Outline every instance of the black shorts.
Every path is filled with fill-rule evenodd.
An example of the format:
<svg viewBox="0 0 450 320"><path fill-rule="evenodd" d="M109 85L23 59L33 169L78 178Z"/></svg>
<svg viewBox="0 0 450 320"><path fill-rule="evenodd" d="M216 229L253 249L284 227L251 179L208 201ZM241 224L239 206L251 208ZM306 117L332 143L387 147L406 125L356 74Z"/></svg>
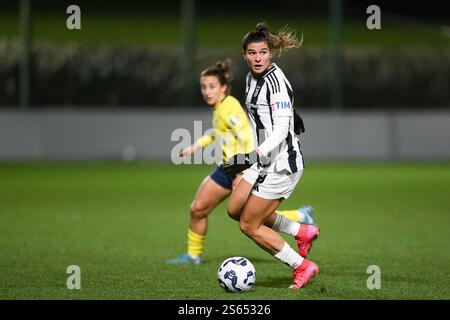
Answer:
<svg viewBox="0 0 450 320"><path fill-rule="evenodd" d="M221 166L217 166L215 170L210 174L211 179L215 181L216 183L225 188L231 190L232 188L233 177L227 174L224 169L223 165L219 165Z"/></svg>

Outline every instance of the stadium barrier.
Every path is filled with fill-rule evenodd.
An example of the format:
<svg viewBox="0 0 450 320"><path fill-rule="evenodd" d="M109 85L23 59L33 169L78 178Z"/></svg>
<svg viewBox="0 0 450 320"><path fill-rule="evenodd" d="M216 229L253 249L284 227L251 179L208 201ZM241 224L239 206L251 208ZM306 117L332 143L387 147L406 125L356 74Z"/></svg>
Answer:
<svg viewBox="0 0 450 320"><path fill-rule="evenodd" d="M153 160L170 161L173 148L181 142L171 137L174 131L181 128L190 133L190 141L182 142L188 144L211 127L211 115L206 106L190 110L181 110L135 111L34 111L30 112L0 111L0 160ZM300 136L304 156L307 160L450 160L450 111L421 112L417 111L380 112L324 112L302 112L307 132ZM201 132L193 127L195 122L201 122Z"/></svg>

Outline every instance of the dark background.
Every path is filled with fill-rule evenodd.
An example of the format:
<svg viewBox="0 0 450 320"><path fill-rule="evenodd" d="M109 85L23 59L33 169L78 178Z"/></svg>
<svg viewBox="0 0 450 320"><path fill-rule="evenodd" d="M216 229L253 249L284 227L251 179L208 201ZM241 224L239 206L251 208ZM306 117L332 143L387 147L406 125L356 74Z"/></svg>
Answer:
<svg viewBox="0 0 450 320"><path fill-rule="evenodd" d="M203 69L221 59L229 57L233 60L232 70L234 74L233 93L238 99L243 99L243 84L247 68L242 60L240 43L243 35L254 28L258 21L267 21L274 31L286 24L304 37L303 48L288 53L276 62L283 68L294 88L297 103L303 108L336 108L330 93L332 77L336 74L340 75L342 91L342 109L400 109L405 108L428 109L448 108L450 97L450 23L448 17L448 4L444 1L342 1L341 68L335 71L331 65L330 1L269 1L247 2L235 1L220 2L196 0L193 64L188 77L184 76L182 20L181 1L148 2L138 1L45 1L32 1L32 43L30 57L30 109L53 108L117 108L188 107L203 104L198 88L198 75ZM19 1L0 3L0 108L15 109L19 106L20 58L20 35ZM66 9L69 4L77 4L81 9L82 30L70 31L65 27ZM366 29L366 8L373 3L381 7L381 30ZM190 87L191 99L184 99L186 86Z"/></svg>

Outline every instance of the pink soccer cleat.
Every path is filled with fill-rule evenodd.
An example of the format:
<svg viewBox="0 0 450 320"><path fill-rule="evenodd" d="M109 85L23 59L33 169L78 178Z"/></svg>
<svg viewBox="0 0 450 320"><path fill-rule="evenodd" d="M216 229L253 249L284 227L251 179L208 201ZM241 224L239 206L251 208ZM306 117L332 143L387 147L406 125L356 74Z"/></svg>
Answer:
<svg viewBox="0 0 450 320"><path fill-rule="evenodd" d="M294 284L289 287L292 289L299 289L307 285L308 282L318 273L319 269L318 265L313 262L306 259L304 259L301 265L295 269L294 268L293 275Z"/></svg>
<svg viewBox="0 0 450 320"><path fill-rule="evenodd" d="M305 258L308 254L312 246L312 242L319 237L319 229L317 226L311 225L301 224L298 234L294 237L298 245L298 250L300 255Z"/></svg>

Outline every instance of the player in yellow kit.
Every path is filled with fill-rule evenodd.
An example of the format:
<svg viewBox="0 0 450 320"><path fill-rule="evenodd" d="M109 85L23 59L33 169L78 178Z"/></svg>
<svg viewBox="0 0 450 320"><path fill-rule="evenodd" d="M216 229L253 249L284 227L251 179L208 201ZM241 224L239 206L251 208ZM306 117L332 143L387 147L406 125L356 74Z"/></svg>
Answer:
<svg viewBox="0 0 450 320"><path fill-rule="evenodd" d="M246 113L237 99L230 95L231 87L230 60L219 61L219 62L203 71L200 77L201 93L206 103L213 108L213 134L203 136L190 146L180 152L181 157L189 156L199 149L207 146L220 137L222 141L222 154L223 162L238 153L248 153L255 149L253 132ZM218 165L214 171L203 180L190 207L190 223L188 231L187 252L173 259L165 261L168 264L200 264L208 225L208 216L216 206L231 194L232 188L239 178L228 175L222 165ZM305 220L313 225L312 207L307 206L299 209L278 212L296 221Z"/></svg>

